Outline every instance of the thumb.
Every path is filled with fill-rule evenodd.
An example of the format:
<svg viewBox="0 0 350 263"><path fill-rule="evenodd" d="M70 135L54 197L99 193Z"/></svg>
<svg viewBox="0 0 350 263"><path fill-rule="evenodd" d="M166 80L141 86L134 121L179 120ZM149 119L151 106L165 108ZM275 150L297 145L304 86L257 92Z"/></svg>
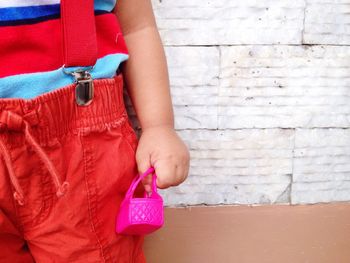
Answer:
<svg viewBox="0 0 350 263"><path fill-rule="evenodd" d="M139 175L143 174L151 165L150 158L149 154L148 156L141 157L138 161L137 159L137 167ZM153 190L151 188L152 178L152 174L150 174L145 177L144 177L142 181L141 181L146 191L149 193Z"/></svg>

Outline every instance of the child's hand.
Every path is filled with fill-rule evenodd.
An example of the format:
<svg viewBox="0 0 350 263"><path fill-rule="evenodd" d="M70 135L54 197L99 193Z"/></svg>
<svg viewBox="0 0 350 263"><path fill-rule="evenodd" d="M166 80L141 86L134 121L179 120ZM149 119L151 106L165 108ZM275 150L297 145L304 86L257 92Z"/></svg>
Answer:
<svg viewBox="0 0 350 263"><path fill-rule="evenodd" d="M171 126L164 126L151 127L143 130L139 141L136 153L136 159L139 173L144 173L151 165L155 168L157 179L157 184L158 188L163 189L167 188L171 186L176 186L180 184L187 178L189 170L189 163L190 155L187 147ZM147 175L142 181L146 191L151 192L152 175Z"/></svg>

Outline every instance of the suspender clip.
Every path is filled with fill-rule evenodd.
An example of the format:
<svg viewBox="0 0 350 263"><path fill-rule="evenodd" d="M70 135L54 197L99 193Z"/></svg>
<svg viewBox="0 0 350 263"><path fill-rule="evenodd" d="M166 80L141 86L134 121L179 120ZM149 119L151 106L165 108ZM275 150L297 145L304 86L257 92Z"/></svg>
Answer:
<svg viewBox="0 0 350 263"><path fill-rule="evenodd" d="M94 94L94 87L93 80L90 73L88 71L80 70L82 71L77 71L72 73L75 78L75 83L77 84L75 90L76 103L80 106L88 106L92 102Z"/></svg>
<svg viewBox="0 0 350 263"><path fill-rule="evenodd" d="M72 75L74 77L76 86L75 88L75 92L76 102L79 106L88 106L92 102L94 95L94 86L93 79L89 71L89 69L81 69L81 68L74 71L68 71L64 66L63 69L64 73Z"/></svg>

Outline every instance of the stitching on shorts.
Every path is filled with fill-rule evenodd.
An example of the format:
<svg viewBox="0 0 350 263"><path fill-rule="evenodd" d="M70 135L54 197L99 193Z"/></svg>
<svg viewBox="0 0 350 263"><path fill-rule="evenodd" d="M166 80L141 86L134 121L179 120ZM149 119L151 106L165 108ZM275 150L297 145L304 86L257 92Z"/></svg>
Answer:
<svg viewBox="0 0 350 263"><path fill-rule="evenodd" d="M41 189L40 193L41 204L40 208L38 212L34 217L30 219L29 225L33 227L43 222L49 215L52 208L53 201L52 184L52 183L47 172L46 174L43 166L42 163L39 167L38 173L40 174L40 185ZM24 223L25 225L28 223Z"/></svg>
<svg viewBox="0 0 350 263"><path fill-rule="evenodd" d="M126 142L131 149L134 155L136 155L137 147L138 143L138 139L136 134L132 127L130 126L129 119L125 119L127 120L123 123L122 132L122 134Z"/></svg>
<svg viewBox="0 0 350 263"><path fill-rule="evenodd" d="M113 119L107 122L103 122L97 125L93 125L80 128L77 131L78 133L83 135L84 136L88 135L89 133L94 132L100 133L110 129L113 128L115 128L124 125L124 123L127 119L127 114L124 112L122 115L117 118L113 118Z"/></svg>
<svg viewBox="0 0 350 263"><path fill-rule="evenodd" d="M50 213L52 209L54 198L54 194L53 185L50 177L46 168L42 165L40 170L41 172L41 177L42 197L42 201L43 205L41 211L40 222L41 222L50 215Z"/></svg>
<svg viewBox="0 0 350 263"><path fill-rule="evenodd" d="M93 218L94 218L93 211L93 210L96 211L96 200L94 200L95 202L94 208L92 207L93 203L93 197L91 192L90 194L90 189L88 180L89 168L88 163L90 163L90 166L93 161L92 153L91 155L91 150L87 148L84 142L83 136L79 136L81 143L83 151L84 172L85 182L87 194L88 204L88 210L90 222L92 230L95 235L100 251L102 259L106 262L106 258L105 258L103 246L100 239L99 238L96 229ZM91 160L88 160L88 156L90 152L90 156Z"/></svg>
<svg viewBox="0 0 350 263"><path fill-rule="evenodd" d="M24 225L20 217L19 205L18 204L12 195L11 199L13 204L13 206L15 210L16 217L14 222L17 228L24 238ZM11 189L11 193L15 192L14 191L14 187L10 184ZM10 152L10 157L12 163L13 161L11 150Z"/></svg>

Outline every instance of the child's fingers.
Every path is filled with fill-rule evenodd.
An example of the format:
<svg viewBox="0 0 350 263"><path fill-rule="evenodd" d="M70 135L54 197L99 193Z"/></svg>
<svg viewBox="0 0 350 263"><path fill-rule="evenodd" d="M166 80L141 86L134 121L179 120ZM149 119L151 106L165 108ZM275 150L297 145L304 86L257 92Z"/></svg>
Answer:
<svg viewBox="0 0 350 263"><path fill-rule="evenodd" d="M184 164L176 166L176 175L177 181L175 185L174 183L174 186L178 186L179 185L185 181L188 175L189 171L189 165L188 163L184 163Z"/></svg>
<svg viewBox="0 0 350 263"><path fill-rule="evenodd" d="M137 162L138 172L140 174L142 174L151 166L149 158L143 158ZM152 174L148 174L142 181L142 185L143 184L145 189L147 192L151 192L152 191L151 186L152 178Z"/></svg>
<svg viewBox="0 0 350 263"><path fill-rule="evenodd" d="M152 174L150 174L146 176L142 181L143 184L145 189L148 193L152 192L152 186L151 188L152 178Z"/></svg>
<svg viewBox="0 0 350 263"><path fill-rule="evenodd" d="M160 189L164 189L169 187L173 185L174 175L175 177L176 171L176 165L172 164L165 160L165 161L160 160L158 161L157 162L156 170L157 178L157 185Z"/></svg>

